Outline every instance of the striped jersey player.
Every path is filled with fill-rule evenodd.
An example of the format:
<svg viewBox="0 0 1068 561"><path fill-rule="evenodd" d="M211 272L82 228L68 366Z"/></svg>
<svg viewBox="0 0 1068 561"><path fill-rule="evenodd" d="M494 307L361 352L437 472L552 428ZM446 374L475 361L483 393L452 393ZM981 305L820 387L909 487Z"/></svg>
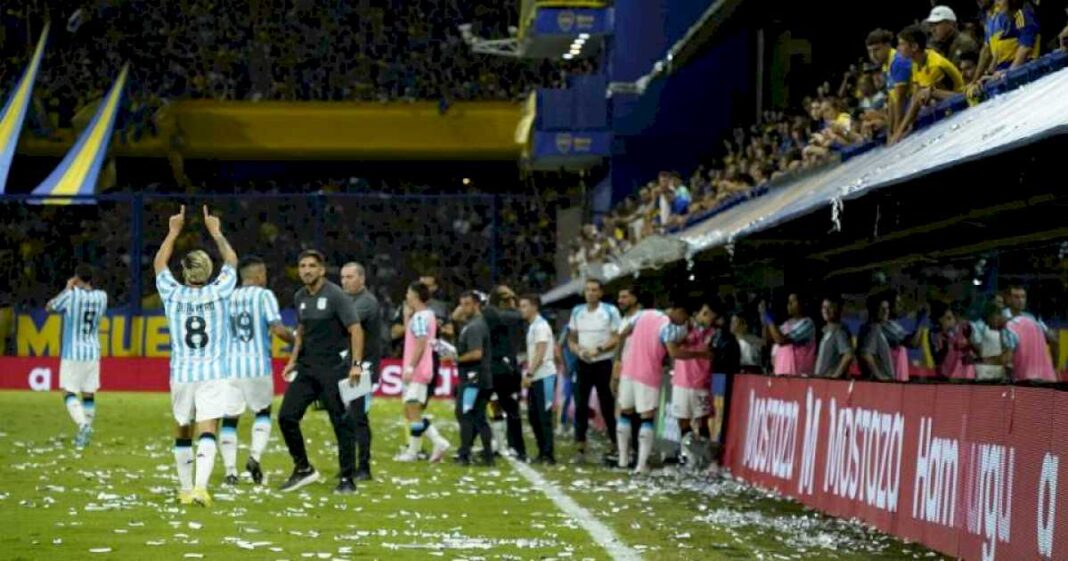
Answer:
<svg viewBox="0 0 1068 561"><path fill-rule="evenodd" d="M619 466L624 468L628 465L632 426L632 419L636 414L641 424L638 433L638 459L635 473L642 474L648 473L648 459L651 453L654 439L654 421L660 402L660 390L664 359L670 351L673 359L677 353L677 345L687 335L690 309L685 304L675 303L668 308L668 313L658 310L642 310L637 314L629 333L625 333L630 343L627 354L623 358L618 400L619 416L617 423L617 445L619 449Z"/></svg>
<svg viewBox="0 0 1068 561"><path fill-rule="evenodd" d="M422 444L422 438L425 433L433 444L430 460L435 463L442 460L449 447L449 443L425 415L425 410L433 393L432 382L434 378L432 348L437 337L437 323L434 313L428 306L430 295L429 287L420 282L413 282L408 287L404 302L412 315L406 320L402 361L404 389L403 398L406 418L409 423L409 439L407 448L396 457L395 461L412 462L418 459Z"/></svg>
<svg viewBox="0 0 1068 561"><path fill-rule="evenodd" d="M75 442L76 448L82 448L88 444L95 416L95 394L100 386L100 363L101 349L98 331L100 320L107 308L108 297L105 291L93 288L93 268L83 264L76 267L74 276L67 281L66 288L46 305L46 311L63 313L63 328L61 348L60 385L65 393L64 399L68 411L78 430Z"/></svg>
<svg viewBox="0 0 1068 561"><path fill-rule="evenodd" d="M185 223L185 206L178 214L170 217L168 233L155 257L156 284L167 317L171 343L171 387L172 409L176 424L175 456L180 486L179 501L183 504L210 505L211 501L207 488L215 458L217 421L224 416L229 385L226 360L231 332L229 310L229 300L235 288L237 256L222 233L219 218L209 214L207 207L203 209L205 227L215 242L224 262L217 277L212 282L213 264L210 256L202 250L192 250L181 259L182 284L175 278L168 266L176 241ZM195 462L195 485L194 478L192 442L194 423L199 436Z"/></svg>
<svg viewBox="0 0 1068 561"><path fill-rule="evenodd" d="M237 427L240 416L248 407L255 416L252 428L250 451L245 467L256 484L262 483L263 477L260 461L268 443L271 429L271 405L274 393L271 356L271 335L275 335L291 345L295 339L293 332L282 323L278 302L272 291L266 288L268 279L265 262L257 256L249 256L242 259L238 269L242 285L234 291L229 300L230 328L231 328L227 370L230 380L227 408L220 432L219 449L226 472L225 483L232 485L237 483L237 450L238 446Z"/></svg>

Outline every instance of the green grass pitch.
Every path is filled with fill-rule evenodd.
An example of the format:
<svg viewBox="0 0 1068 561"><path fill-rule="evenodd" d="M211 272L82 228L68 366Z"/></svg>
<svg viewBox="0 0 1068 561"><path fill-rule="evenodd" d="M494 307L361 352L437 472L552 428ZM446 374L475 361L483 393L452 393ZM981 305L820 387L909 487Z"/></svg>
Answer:
<svg viewBox="0 0 1068 561"><path fill-rule="evenodd" d="M292 468L276 426L263 462L269 485L255 488L246 477L236 489L221 487L222 463L218 458L211 489L216 502L211 508L181 507L176 503L169 398L166 394L106 393L98 394L96 428L91 446L77 454L70 443L74 430L58 393L0 392L0 560L136 560L207 559L230 560L426 560L611 559L578 521L563 513L547 496L501 459L495 468L396 463L391 460L405 439L398 400L375 400L373 407L375 481L361 485L356 496L338 497L331 493L337 468L332 431L324 413L310 410L303 423L313 464L323 472L326 481L286 496L275 490ZM938 558L926 550L801 508L730 481L683 477L669 469L643 479L593 465L569 466L571 446L566 440L558 445L559 466L534 468L609 528L644 559L720 561L745 559L892 560ZM443 433L455 443L457 434L450 403L440 402L432 407ZM251 418L246 415L239 430L242 443L238 464L244 466Z"/></svg>

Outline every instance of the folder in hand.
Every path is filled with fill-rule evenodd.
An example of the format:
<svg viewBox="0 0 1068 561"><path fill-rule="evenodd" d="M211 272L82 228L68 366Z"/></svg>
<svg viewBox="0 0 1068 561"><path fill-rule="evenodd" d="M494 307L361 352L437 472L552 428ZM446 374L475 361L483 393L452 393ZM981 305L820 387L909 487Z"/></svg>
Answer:
<svg viewBox="0 0 1068 561"><path fill-rule="evenodd" d="M348 407L350 403L372 392L372 377L371 366L369 362L364 362L362 365L362 373L358 382L352 383L347 376L338 382L340 396L345 407Z"/></svg>

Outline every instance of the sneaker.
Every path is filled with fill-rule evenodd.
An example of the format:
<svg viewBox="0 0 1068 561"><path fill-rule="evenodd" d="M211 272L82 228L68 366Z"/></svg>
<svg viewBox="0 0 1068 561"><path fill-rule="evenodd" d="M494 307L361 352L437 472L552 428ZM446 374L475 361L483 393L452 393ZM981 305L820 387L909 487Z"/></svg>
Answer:
<svg viewBox="0 0 1068 561"><path fill-rule="evenodd" d="M433 450L430 458L430 462L435 463L441 462L450 447L449 443L443 439L441 441L435 442Z"/></svg>
<svg viewBox="0 0 1068 561"><path fill-rule="evenodd" d="M551 456L539 455L530 462L533 464L539 464L543 465L552 466L556 464L555 459Z"/></svg>
<svg viewBox="0 0 1068 561"><path fill-rule="evenodd" d="M79 429L74 440L74 444L77 449L84 449L88 444L92 434L92 426L88 424L84 424Z"/></svg>
<svg viewBox="0 0 1068 561"><path fill-rule="evenodd" d="M494 456L490 455L483 454L478 462L475 465L486 467L495 467L495 460Z"/></svg>
<svg viewBox="0 0 1068 561"><path fill-rule="evenodd" d="M212 498L205 488L194 488L191 494L193 504L205 507L210 507L212 504Z"/></svg>
<svg viewBox="0 0 1068 561"><path fill-rule="evenodd" d="M647 465L642 467L636 467L632 473L632 475L637 476L646 476L650 474L650 469Z"/></svg>
<svg viewBox="0 0 1068 561"><path fill-rule="evenodd" d="M279 489L282 492L287 492L294 491L305 486L316 482L320 480L320 475L313 467L309 466L305 468L295 468L291 476Z"/></svg>
<svg viewBox="0 0 1068 561"><path fill-rule="evenodd" d="M237 486L239 483L239 477L235 474L226 475L223 481L224 485L231 486Z"/></svg>
<svg viewBox="0 0 1068 561"><path fill-rule="evenodd" d="M249 473L253 481L257 486L263 483L263 472L258 461L250 457L247 462L245 468Z"/></svg>
<svg viewBox="0 0 1068 561"><path fill-rule="evenodd" d="M572 460L571 464L586 464L587 460L585 451L581 450L577 450Z"/></svg>
<svg viewBox="0 0 1068 561"><path fill-rule="evenodd" d="M194 502L193 494L191 490L180 490L178 494L178 500L179 504L185 506L191 506Z"/></svg>
<svg viewBox="0 0 1068 561"><path fill-rule="evenodd" d="M369 469L359 469L355 474L353 479L357 482L364 482L373 480Z"/></svg>
<svg viewBox="0 0 1068 561"><path fill-rule="evenodd" d="M394 461L401 462L414 462L418 461L418 454L410 451L405 451L394 457Z"/></svg>
<svg viewBox="0 0 1068 561"><path fill-rule="evenodd" d="M470 466L471 462L470 457L466 456L462 456L458 455L458 456L454 458L454 464L464 467Z"/></svg>
<svg viewBox="0 0 1068 561"><path fill-rule="evenodd" d="M356 486L352 478L342 478L337 486L334 491L334 494L345 495L356 494Z"/></svg>

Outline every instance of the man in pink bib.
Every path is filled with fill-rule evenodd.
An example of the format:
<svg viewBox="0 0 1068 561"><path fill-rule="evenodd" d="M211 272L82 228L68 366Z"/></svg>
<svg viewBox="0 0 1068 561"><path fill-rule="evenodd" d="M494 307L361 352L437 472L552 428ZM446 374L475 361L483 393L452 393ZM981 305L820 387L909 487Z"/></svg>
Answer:
<svg viewBox="0 0 1068 561"><path fill-rule="evenodd" d="M765 329L766 337L773 342L772 355L773 373L777 375L796 376L814 374L817 355L815 325L811 318L804 315L800 295L792 292L787 297L787 313L789 317L783 324L777 325L764 302L760 302L759 311Z"/></svg>
<svg viewBox="0 0 1068 561"><path fill-rule="evenodd" d="M1016 346L1013 350L1013 378L1018 381L1057 382L1057 377L1047 345L1051 338L1048 329L1032 315L1026 312L1027 293L1023 287L1015 286L1010 288L1009 311L1011 315L1006 327L1015 337Z"/></svg>
<svg viewBox="0 0 1068 561"><path fill-rule="evenodd" d="M406 293L405 302L412 314L405 321L402 380L404 384L403 396L405 417L409 424L409 439L407 448L394 459L398 462L413 462L418 460L424 434L433 442L433 450L430 458L432 462L441 462L450 445L424 414L432 393L433 366L432 349L437 333L437 325L434 313L427 304L430 299L430 289L419 281L410 284Z"/></svg>
<svg viewBox="0 0 1068 561"><path fill-rule="evenodd" d="M678 344L679 350L671 355L675 357L672 379L672 391L671 404L673 416L678 420L681 438L681 459L689 466L695 465L694 458L698 456L694 451L708 446L711 435L709 418L713 411L711 392L712 362L711 344L716 331L713 322L715 314L710 306L706 304L701 306L690 322L688 331ZM721 362L722 357L717 357L717 363Z"/></svg>
<svg viewBox="0 0 1068 561"><path fill-rule="evenodd" d="M661 380L663 373L663 363L668 351L668 344L673 345L685 337L690 312L685 306L673 305L670 309L671 316L659 310L641 310L627 334L629 344L626 355L623 357L618 401L620 414L617 424L617 445L619 449L619 466L625 468L629 459L629 450L631 438L631 416L636 413L640 418L638 460L635 474L648 473L648 460L654 441L656 411L659 405Z"/></svg>

